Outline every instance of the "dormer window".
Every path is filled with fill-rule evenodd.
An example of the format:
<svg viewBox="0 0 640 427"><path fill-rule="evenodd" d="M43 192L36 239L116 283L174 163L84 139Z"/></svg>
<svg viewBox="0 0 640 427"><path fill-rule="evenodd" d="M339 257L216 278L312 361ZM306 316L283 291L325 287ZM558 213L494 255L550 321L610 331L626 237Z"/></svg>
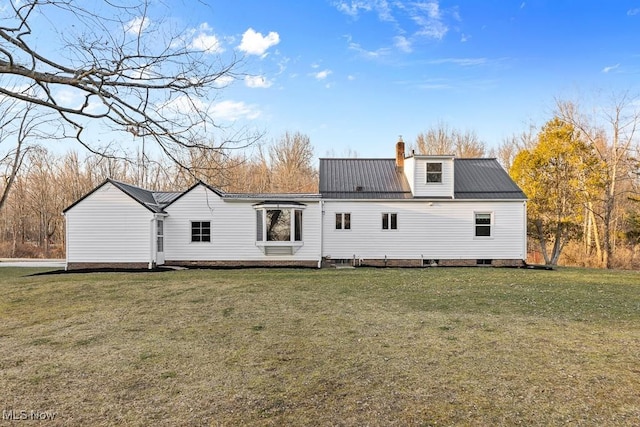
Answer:
<svg viewBox="0 0 640 427"><path fill-rule="evenodd" d="M426 162L426 183L442 183L442 163L438 162Z"/></svg>

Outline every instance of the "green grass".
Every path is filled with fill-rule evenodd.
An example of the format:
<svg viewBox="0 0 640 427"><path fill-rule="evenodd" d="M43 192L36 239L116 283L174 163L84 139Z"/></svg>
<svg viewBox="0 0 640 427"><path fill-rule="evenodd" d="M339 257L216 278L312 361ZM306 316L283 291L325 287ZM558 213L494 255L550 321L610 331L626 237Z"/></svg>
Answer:
<svg viewBox="0 0 640 427"><path fill-rule="evenodd" d="M195 270L160 273L108 273L26 276L34 270L0 268L0 410L55 411L58 417L47 425L481 425L640 425L640 273L576 269L553 271L472 268L317 270Z"/></svg>

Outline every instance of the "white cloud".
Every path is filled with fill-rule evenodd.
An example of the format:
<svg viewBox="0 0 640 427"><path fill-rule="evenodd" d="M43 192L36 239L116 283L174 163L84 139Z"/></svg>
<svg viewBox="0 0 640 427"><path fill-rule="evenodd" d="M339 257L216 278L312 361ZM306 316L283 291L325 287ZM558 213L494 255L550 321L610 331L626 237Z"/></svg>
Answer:
<svg viewBox="0 0 640 427"><path fill-rule="evenodd" d="M202 32L195 36L191 42L190 48L202 51L210 54L223 52L224 50L221 45L220 40L216 36L212 34L207 34Z"/></svg>
<svg viewBox="0 0 640 427"><path fill-rule="evenodd" d="M262 113L254 106L248 105L241 101L233 101L229 100L217 103L212 106L211 112L212 116L220 120L228 120L232 121L240 119L247 119L252 120L258 118Z"/></svg>
<svg viewBox="0 0 640 427"><path fill-rule="evenodd" d="M602 70L603 73L608 73L617 69L620 67L620 64L616 64L616 65L604 67Z"/></svg>
<svg viewBox="0 0 640 427"><path fill-rule="evenodd" d="M460 41L463 43L468 41L468 40L472 37L463 33L461 35Z"/></svg>
<svg viewBox="0 0 640 427"><path fill-rule="evenodd" d="M263 76L246 76L245 79L245 85L250 88L268 88L272 86L272 82L268 80Z"/></svg>
<svg viewBox="0 0 640 427"><path fill-rule="evenodd" d="M348 48L355 51L365 58L370 59L377 59L389 55L392 51L388 48L380 48L376 50L372 51L367 50L362 48L360 44L354 42L350 42Z"/></svg>
<svg viewBox="0 0 640 427"><path fill-rule="evenodd" d="M231 76L227 75L224 75L217 78L214 83L217 88L221 88L229 86L235 79Z"/></svg>
<svg viewBox="0 0 640 427"><path fill-rule="evenodd" d="M635 8L627 11L627 15L630 16L632 16L640 14L640 8Z"/></svg>
<svg viewBox="0 0 640 427"><path fill-rule="evenodd" d="M448 26L445 24L439 4L435 1L424 3L415 3L408 11L410 17L418 27L415 35L440 40L445 36L449 30Z"/></svg>
<svg viewBox="0 0 640 427"><path fill-rule="evenodd" d="M358 16L360 9L366 12L371 11L372 5L370 1L363 1L365 0L355 1L348 2L350 1L340 1L334 2L334 6L341 12L355 18Z"/></svg>
<svg viewBox="0 0 640 427"><path fill-rule="evenodd" d="M395 22L392 11L392 9L387 0L353 0L349 1L345 0L333 1L334 6L339 11L353 18L358 18L360 12L368 12L375 11L381 21Z"/></svg>
<svg viewBox="0 0 640 427"><path fill-rule="evenodd" d="M145 17L137 17L127 22L124 26L125 32L134 35L138 35L144 31L150 24L149 18Z"/></svg>
<svg viewBox="0 0 640 427"><path fill-rule="evenodd" d="M356 80L356 77L352 75L350 75L346 78L350 81L352 81Z"/></svg>
<svg viewBox="0 0 640 427"><path fill-rule="evenodd" d="M397 36L395 37L394 38L394 44L397 48L403 52L408 53L412 52L412 44L410 40L409 40L404 36Z"/></svg>
<svg viewBox="0 0 640 427"><path fill-rule="evenodd" d="M440 59L432 60L427 63L436 65L445 64L452 64L462 66L475 66L482 65L487 63L487 58L442 58Z"/></svg>
<svg viewBox="0 0 640 427"><path fill-rule="evenodd" d="M318 80L323 80L327 78L332 72L331 70L325 69L327 70L320 71L316 73L312 73L313 76Z"/></svg>
<svg viewBox="0 0 640 427"><path fill-rule="evenodd" d="M277 45L280 41L279 34L275 32L270 32L265 36L249 27L249 29L242 35L242 40L239 46L239 49L250 55L254 55L263 56L270 47Z"/></svg>

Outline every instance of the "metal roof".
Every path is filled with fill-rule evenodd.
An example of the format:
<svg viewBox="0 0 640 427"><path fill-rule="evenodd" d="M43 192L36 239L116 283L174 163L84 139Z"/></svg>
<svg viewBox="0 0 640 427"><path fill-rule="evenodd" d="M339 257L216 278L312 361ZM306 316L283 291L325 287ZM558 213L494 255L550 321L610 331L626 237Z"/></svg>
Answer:
<svg viewBox="0 0 640 427"><path fill-rule="evenodd" d="M476 158L472 159L454 159L454 193L456 199L507 199L526 200L527 197L502 167L496 159L492 158Z"/></svg>
<svg viewBox="0 0 640 427"><path fill-rule="evenodd" d="M359 159L320 159L320 192L323 198L342 199L414 199L404 174L397 169L395 159ZM475 199L526 200L526 196L503 169L496 159L454 159L454 199Z"/></svg>
<svg viewBox="0 0 640 427"><path fill-rule="evenodd" d="M184 193L182 192L153 192L153 196L156 201L159 205L165 206L169 204L181 195Z"/></svg>
<svg viewBox="0 0 640 427"><path fill-rule="evenodd" d="M395 163L395 159L320 159L319 175L320 177L319 190L323 198L360 199L406 199L412 197L409 185L403 173L399 172Z"/></svg>

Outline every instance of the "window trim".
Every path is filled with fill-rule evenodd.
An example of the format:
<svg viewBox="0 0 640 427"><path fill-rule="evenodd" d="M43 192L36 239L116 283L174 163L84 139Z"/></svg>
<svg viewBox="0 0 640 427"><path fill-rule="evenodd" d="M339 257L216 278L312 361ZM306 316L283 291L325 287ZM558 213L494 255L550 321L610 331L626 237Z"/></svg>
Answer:
<svg viewBox="0 0 640 427"><path fill-rule="evenodd" d="M190 220L190 243L201 244L210 244L212 241L212 233L211 220ZM194 223L199 223L200 232L199 234L200 240L194 240ZM208 236L208 240L203 240L202 237L204 236L203 232L203 224L208 222L209 226L208 227L209 231Z"/></svg>
<svg viewBox="0 0 640 427"><path fill-rule="evenodd" d="M335 212L335 230L346 231L351 231L351 212ZM348 222L347 220L348 217Z"/></svg>
<svg viewBox="0 0 640 427"><path fill-rule="evenodd" d="M490 239L494 238L494 213L490 211L476 211L473 215L474 235L473 233L474 239ZM479 216L489 216L489 224L478 224ZM489 235L478 235L478 227L487 228L488 226L489 231Z"/></svg>
<svg viewBox="0 0 640 427"><path fill-rule="evenodd" d="M398 212L383 212L381 217L382 221L381 226L382 231L398 231ZM386 222L386 228L384 227ZM385 219L386 216L386 221Z"/></svg>
<svg viewBox="0 0 640 427"><path fill-rule="evenodd" d="M443 162L427 161L425 164L425 183L431 185L442 185L443 183ZM438 174L440 180L436 181L430 181L429 179L429 175L431 174ZM433 165L440 165L440 170L438 171L429 171L429 165Z"/></svg>
<svg viewBox="0 0 640 427"><path fill-rule="evenodd" d="M304 213L305 205L293 203L274 204L266 203L263 203L253 206L256 211L255 234L255 245L259 247L266 255L276 254L277 248L290 248L290 251L281 252L277 252L277 255L290 255L295 253L298 249L304 245ZM289 240L267 240L268 237L267 232L268 228L267 223L267 212L273 210L287 210L290 212L289 217L289 225L290 229ZM262 231L261 236L257 236L259 231ZM261 222L261 227L259 227L258 218Z"/></svg>

